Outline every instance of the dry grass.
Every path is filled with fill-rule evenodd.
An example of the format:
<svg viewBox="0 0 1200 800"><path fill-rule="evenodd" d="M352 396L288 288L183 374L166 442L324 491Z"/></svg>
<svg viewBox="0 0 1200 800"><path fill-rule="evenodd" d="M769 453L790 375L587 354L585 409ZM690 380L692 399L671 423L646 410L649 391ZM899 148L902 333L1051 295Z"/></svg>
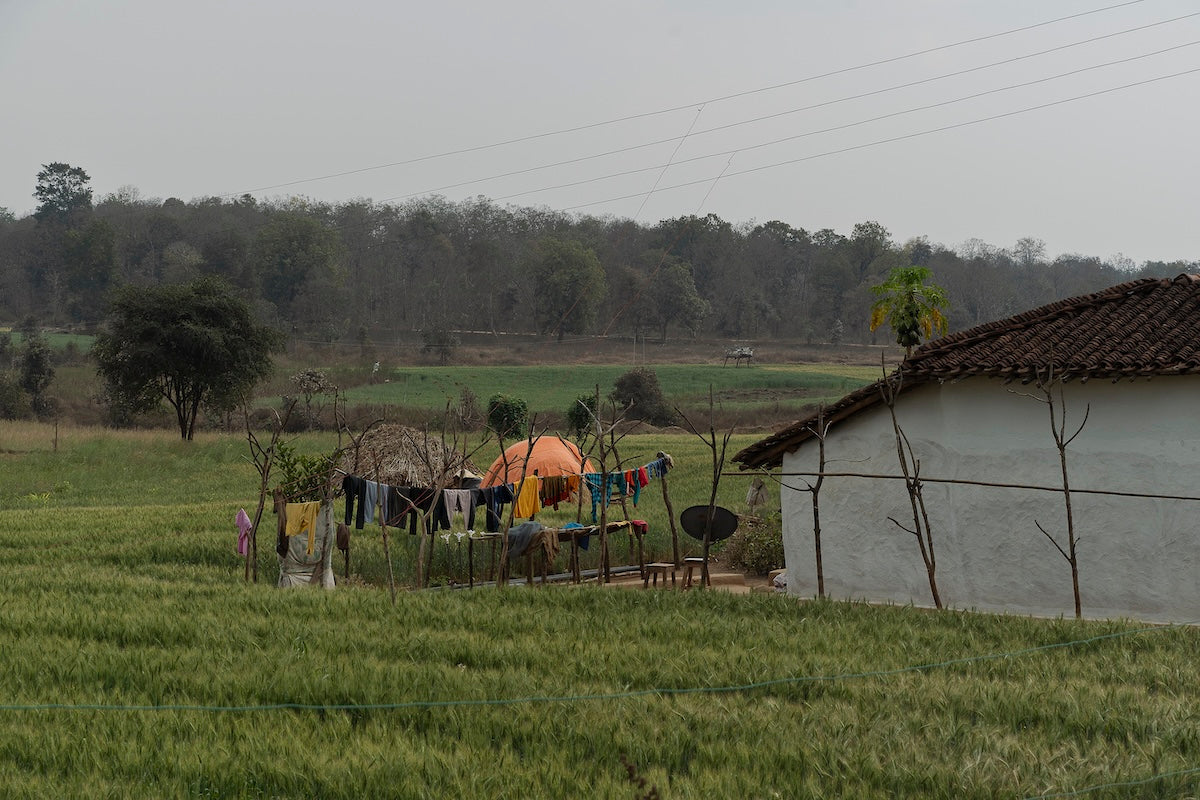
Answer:
<svg viewBox="0 0 1200 800"><path fill-rule="evenodd" d="M456 449L453 442L445 442L437 433L395 424L378 426L368 430L357 444L350 444L343 454L340 466L346 472L396 486L432 486L444 481L445 477L458 474L464 471L479 475L479 470L466 455L465 451L469 446L465 443Z"/></svg>

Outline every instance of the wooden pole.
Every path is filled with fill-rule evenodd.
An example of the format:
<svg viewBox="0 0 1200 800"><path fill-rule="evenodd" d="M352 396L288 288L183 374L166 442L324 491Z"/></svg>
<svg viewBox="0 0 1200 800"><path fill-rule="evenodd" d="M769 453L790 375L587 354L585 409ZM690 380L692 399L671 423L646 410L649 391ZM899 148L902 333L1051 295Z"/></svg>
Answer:
<svg viewBox="0 0 1200 800"><path fill-rule="evenodd" d="M672 543L673 561L676 568L680 568L682 564L680 555L678 534L675 521L675 517L672 504L669 495L666 473L664 472L660 479L664 503L666 510L670 527Z"/></svg>

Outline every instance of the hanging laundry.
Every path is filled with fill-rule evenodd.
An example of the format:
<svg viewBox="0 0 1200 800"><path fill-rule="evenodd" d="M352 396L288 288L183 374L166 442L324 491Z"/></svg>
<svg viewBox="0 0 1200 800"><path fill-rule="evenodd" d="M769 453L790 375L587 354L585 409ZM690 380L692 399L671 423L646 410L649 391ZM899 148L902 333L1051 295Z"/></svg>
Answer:
<svg viewBox="0 0 1200 800"><path fill-rule="evenodd" d="M534 516L541 508L539 501L539 480L537 476L528 476L521 483L520 487L516 492L516 498L513 513L514 517L526 519Z"/></svg>
<svg viewBox="0 0 1200 800"><path fill-rule="evenodd" d="M486 510L485 530L489 532L500 532L503 516L503 507L514 500L513 488L512 484L501 484L480 490Z"/></svg>
<svg viewBox="0 0 1200 800"><path fill-rule="evenodd" d="M374 522L379 491L379 486L378 482L366 480L364 484L363 500L361 502L366 508L360 511L365 523L370 523Z"/></svg>
<svg viewBox="0 0 1200 800"><path fill-rule="evenodd" d="M549 476L541 478L540 497L540 502L543 507L553 506L557 510L558 504L569 500L572 493L571 481L569 476L559 475L557 476Z"/></svg>
<svg viewBox="0 0 1200 800"><path fill-rule="evenodd" d="M461 514L463 518L465 528L474 528L475 500L473 489L444 489L443 494L448 518L452 525L455 516Z"/></svg>
<svg viewBox="0 0 1200 800"><path fill-rule="evenodd" d="M239 531L237 543L237 554L243 557L247 555L249 546L249 534L253 524L243 507L237 513L235 517L235 524Z"/></svg>
<svg viewBox="0 0 1200 800"><path fill-rule="evenodd" d="M320 502L313 501L301 503L288 503L285 510L286 516L286 525L285 536L290 537L307 533L307 539L306 554L312 555L314 546L317 516L320 509Z"/></svg>
<svg viewBox="0 0 1200 800"><path fill-rule="evenodd" d="M512 527L508 532L508 556L510 560L522 557L534 542L538 534L545 529L542 523L531 520Z"/></svg>
<svg viewBox="0 0 1200 800"><path fill-rule="evenodd" d="M344 521L346 525L354 524L355 528L363 530L365 522L364 515L366 502L364 496L366 482L360 477L353 475L348 475L343 479L342 486L346 501ZM354 514L356 499L357 501L357 514Z"/></svg>
<svg viewBox="0 0 1200 800"><path fill-rule="evenodd" d="M611 496L614 491L622 495L627 494L628 486L624 473L609 473L607 482L603 482L603 476L599 473L587 473L583 475L584 481L591 493L592 505L592 521L597 522L597 509L600 503L608 504Z"/></svg>
<svg viewBox="0 0 1200 800"><path fill-rule="evenodd" d="M575 539L581 549L588 551L591 537L591 534L584 536L577 536ZM584 526L576 522L569 522L562 526L564 530L582 529Z"/></svg>
<svg viewBox="0 0 1200 800"><path fill-rule="evenodd" d="M450 524L442 496L442 492L432 487L410 487L411 500L413 504L421 513L421 517L428 519L425 528L426 534L438 529L450 530ZM410 529L410 534L416 534L416 522L415 517Z"/></svg>
<svg viewBox="0 0 1200 800"><path fill-rule="evenodd" d="M281 489L277 488L273 490L273 510L277 517L277 536L276 551L280 558L287 556L289 546L287 535L287 504Z"/></svg>
<svg viewBox="0 0 1200 800"><path fill-rule="evenodd" d="M387 486L388 500L388 511L384 521L390 527L403 528L407 520L410 527L414 529L418 515L417 509L411 500L411 490L407 487Z"/></svg>

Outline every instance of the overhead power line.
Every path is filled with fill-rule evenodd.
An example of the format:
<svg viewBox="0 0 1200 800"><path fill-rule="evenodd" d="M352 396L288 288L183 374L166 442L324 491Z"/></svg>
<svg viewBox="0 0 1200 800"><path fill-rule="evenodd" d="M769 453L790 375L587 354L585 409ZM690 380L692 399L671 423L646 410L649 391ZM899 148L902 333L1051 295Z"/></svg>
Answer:
<svg viewBox="0 0 1200 800"><path fill-rule="evenodd" d="M1054 19L936 46L883 59L842 68L768 86L751 89L689 103L548 131L371 166L273 184L245 190L215 195L220 198L238 196L310 183L487 150L647 118L752 95L885 65L966 45L979 43L1141 3L1146 0L1129 0L1124 2L1060 17Z"/></svg>
<svg viewBox="0 0 1200 800"><path fill-rule="evenodd" d="M1037 105L917 132L887 138L751 168L725 174L725 178L738 176L789 165L906 140L1031 112L1149 84L1193 74L1200 72L1200 67L1092 92ZM640 197L646 192L637 192L617 197L567 207L561 210L567 211ZM658 188L659 192L699 185L712 181L712 176ZM520 195L511 195L493 199L504 200Z"/></svg>
<svg viewBox="0 0 1200 800"><path fill-rule="evenodd" d="M749 119L687 133L682 136L669 137L597 153L430 188L386 198L379 202L402 200L488 182L586 162L677 141L676 153L684 138L692 138L798 113L909 88L1017 62L1186 19L1200 16L1200 11L1186 15L1091 38L1019 56L905 83L786 110ZM1134 61L1196 44L1191 43L1163 49L1140 55L1083 68L1049 77L971 95L961 99L973 98L996 92L1030 85L1112 65ZM903 114L960 101L956 100L896 113ZM663 165L656 165L635 172L656 169ZM727 155L730 150L703 158ZM882 119L895 114L872 118L867 122ZM751 149L764 146L760 144L738 149ZM685 163L693 158L674 163ZM854 123L841 128L863 123Z"/></svg>
<svg viewBox="0 0 1200 800"><path fill-rule="evenodd" d="M571 188L605 180L653 171L658 169L722 157L822 134L844 130L882 120L955 104L977 98L1047 82L1107 67L1134 61L1200 44L1200 39L1191 42L1140 55L1081 68L1054 75L975 93L956 98L902 110L825 128L703 155L686 158L664 164L658 164L615 172L571 182L528 190L503 196L495 199L504 200L566 188ZM1052 105L1139 84L1129 84L1124 86L1054 102ZM693 183L664 187L668 189L703 183L710 179L704 179ZM618 199L641 196L641 193ZM388 198L385 202L403 198ZM645 194L659 190L655 187ZM738 171L730 175L744 174ZM1044 107L1038 106L1027 110Z"/></svg>

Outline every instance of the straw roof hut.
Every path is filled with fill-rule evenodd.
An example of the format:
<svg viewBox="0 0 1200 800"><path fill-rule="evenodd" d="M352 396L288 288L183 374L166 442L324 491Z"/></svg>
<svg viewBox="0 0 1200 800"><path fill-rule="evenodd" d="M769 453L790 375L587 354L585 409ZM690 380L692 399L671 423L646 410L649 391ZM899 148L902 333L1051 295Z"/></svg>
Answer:
<svg viewBox="0 0 1200 800"><path fill-rule="evenodd" d="M348 473L391 485L402 486L417 486L446 485L446 478L452 476L477 476L478 469L463 453L455 451L438 437L426 431L401 425L382 425L367 431L357 447L349 446L341 457L340 468Z"/></svg>

